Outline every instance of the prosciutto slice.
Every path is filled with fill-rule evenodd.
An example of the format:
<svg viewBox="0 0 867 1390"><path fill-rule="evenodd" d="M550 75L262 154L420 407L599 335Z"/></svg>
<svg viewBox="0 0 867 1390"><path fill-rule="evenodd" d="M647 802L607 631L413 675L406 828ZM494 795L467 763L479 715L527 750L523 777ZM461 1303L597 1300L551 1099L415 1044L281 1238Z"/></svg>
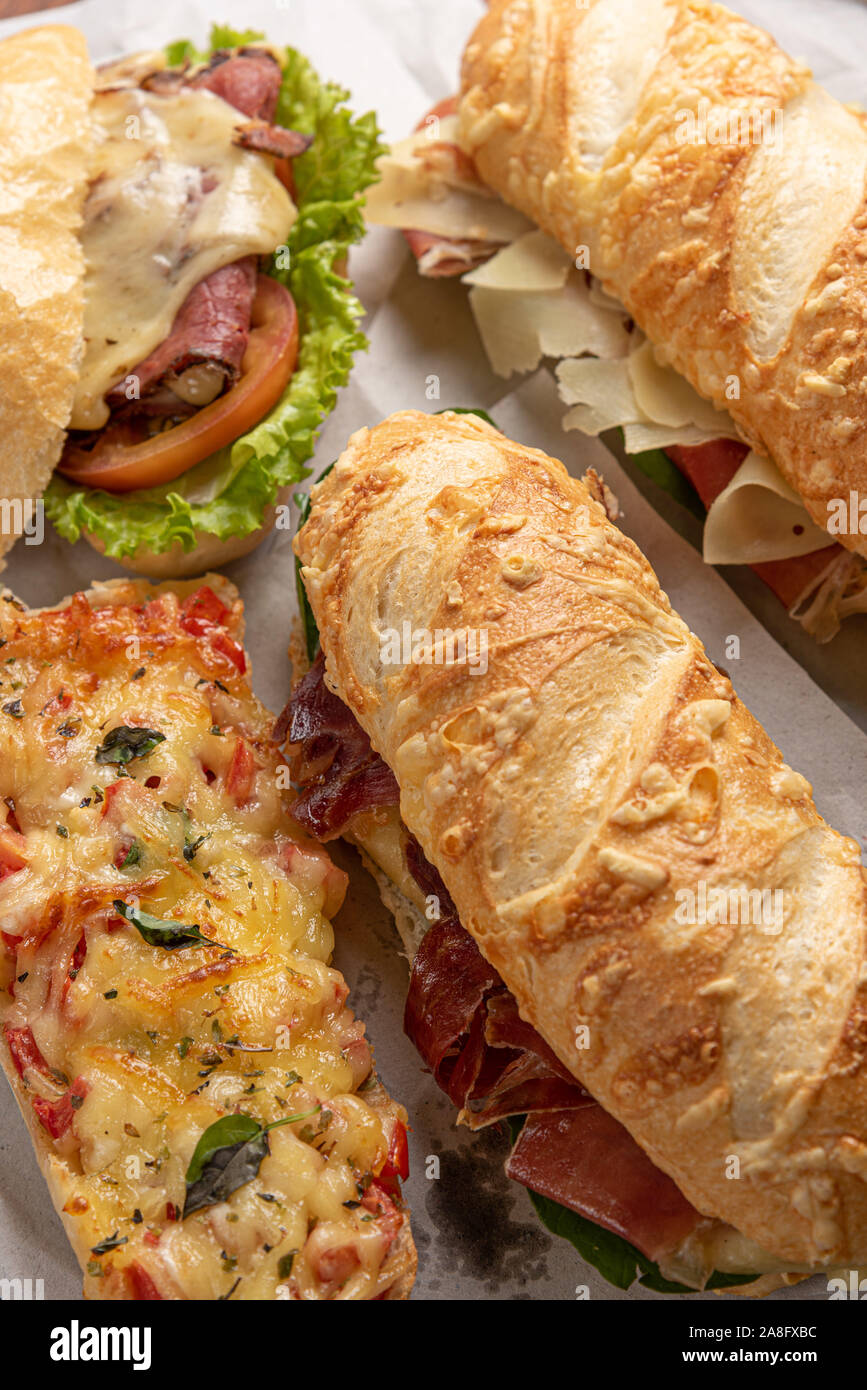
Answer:
<svg viewBox="0 0 867 1390"><path fill-rule="evenodd" d="M587 1102L567 1110L531 1114L521 1132L505 1167L509 1176L542 1195L552 1199L629 1241L651 1260L658 1261L678 1248L703 1220L672 1181L654 1165L623 1126L588 1097Z"/></svg>
<svg viewBox="0 0 867 1390"><path fill-rule="evenodd" d="M321 654L297 686L275 729L275 738L281 742L286 736L296 748L293 763L293 772L302 789L290 808L295 819L320 841L337 837L355 814L376 806L399 804L399 788L391 770L372 748L369 739L346 706L324 683L324 658Z"/></svg>

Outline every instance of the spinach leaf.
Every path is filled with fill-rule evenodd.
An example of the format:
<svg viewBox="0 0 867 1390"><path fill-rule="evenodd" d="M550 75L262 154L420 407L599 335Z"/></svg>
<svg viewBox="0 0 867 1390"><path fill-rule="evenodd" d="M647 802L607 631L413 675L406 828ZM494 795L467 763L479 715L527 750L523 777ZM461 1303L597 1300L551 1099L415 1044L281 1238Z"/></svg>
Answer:
<svg viewBox="0 0 867 1390"><path fill-rule="evenodd" d="M225 950L232 949L202 934L198 925L181 923L168 919L159 918L132 906L121 900L114 900L113 905L118 914L138 930L140 934L148 944L170 950L191 946L196 947L207 945L221 946Z"/></svg>
<svg viewBox="0 0 867 1390"><path fill-rule="evenodd" d="M706 516L706 509L694 487L662 449L653 449L634 454L627 454L627 459L658 486L702 521ZM620 440L624 442L623 430L619 430Z"/></svg>
<svg viewBox="0 0 867 1390"><path fill-rule="evenodd" d="M318 1113L318 1106L307 1112L284 1117L265 1126L251 1116L241 1114L224 1116L206 1129L200 1137L186 1173L187 1192L182 1217L227 1200L231 1194L257 1176L262 1162L269 1151L267 1135L273 1129Z"/></svg>
<svg viewBox="0 0 867 1390"><path fill-rule="evenodd" d="M123 726L111 730L97 750L95 756L97 763L125 765L133 760L146 756L161 742L165 740L165 734L146 728Z"/></svg>
<svg viewBox="0 0 867 1390"><path fill-rule="evenodd" d="M318 628L301 576L301 562L296 555L295 562L296 589L308 659L312 665L316 657L320 643ZM299 492L292 495L299 512L298 532L303 527L309 517L311 506L310 494ZM335 466L333 461L319 476L315 482L321 482Z"/></svg>

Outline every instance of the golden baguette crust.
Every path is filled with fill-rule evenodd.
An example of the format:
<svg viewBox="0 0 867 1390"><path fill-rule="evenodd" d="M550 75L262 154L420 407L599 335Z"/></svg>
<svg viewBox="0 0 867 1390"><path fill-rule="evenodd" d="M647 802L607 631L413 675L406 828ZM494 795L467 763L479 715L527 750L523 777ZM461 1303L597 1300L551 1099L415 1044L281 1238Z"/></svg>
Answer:
<svg viewBox="0 0 867 1390"><path fill-rule="evenodd" d="M398 776L402 817L440 871L466 925L519 1001L521 1013L702 1212L728 1222L765 1249L796 1267L858 1264L867 1258L867 1003L865 882L856 845L827 828L812 803L809 784L791 769L668 602L644 556L610 521L589 490L543 453L511 442L475 417L404 412L355 434L331 474L315 490L311 514L296 543L333 685ZM434 664L382 667L379 638L407 621L413 630L480 629L488 634L488 671ZM781 927L734 923L681 922L679 909L710 889L781 892Z"/></svg>
<svg viewBox="0 0 867 1390"><path fill-rule="evenodd" d="M90 119L93 75L83 34L71 27L57 25L28 30L0 42L0 316L0 434L3 440L3 473L0 495L4 499L36 499L42 495L59 458L69 420L82 349L84 263L79 237L92 137ZM4 515L0 529L0 557L8 550L23 527Z"/></svg>
<svg viewBox="0 0 867 1390"><path fill-rule="evenodd" d="M494 0L464 51L460 136L486 182L574 253L586 245L591 269L622 302L664 356L705 396L729 410L754 448L772 456L817 523L828 529L829 502L867 495L867 129L864 118L833 100L763 32L724 8L701 0ZM843 545L867 556L867 529L838 537Z"/></svg>

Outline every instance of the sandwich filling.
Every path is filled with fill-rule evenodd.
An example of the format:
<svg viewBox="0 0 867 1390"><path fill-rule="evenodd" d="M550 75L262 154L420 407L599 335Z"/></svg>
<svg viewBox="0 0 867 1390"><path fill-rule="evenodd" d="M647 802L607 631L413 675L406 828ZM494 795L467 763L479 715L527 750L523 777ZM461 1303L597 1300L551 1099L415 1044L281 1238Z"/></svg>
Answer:
<svg viewBox="0 0 867 1390"><path fill-rule="evenodd" d="M291 158L309 147L310 137L273 124L282 77L279 61L265 47L219 51L204 68L166 68L160 54L103 69L94 99L95 146L81 238L86 260L84 352L61 471L72 480L121 492L170 480L254 425L280 397L294 366L299 342L292 294L276 281L258 276L259 257L271 256L286 241L297 214L291 195ZM282 327L282 332L263 333L262 321ZM250 379L258 385L251 403Z"/></svg>
<svg viewBox="0 0 867 1390"><path fill-rule="evenodd" d="M400 817L398 782L346 706L326 685L322 653L296 688L274 734L291 745L293 777L300 789L291 813L319 841L341 836L355 842L417 911L427 927L413 959L404 1022L406 1032L442 1088L459 1109L459 1121L474 1130L509 1118L519 1130L506 1165L507 1174L539 1196L622 1238L646 1275L649 1261L674 1288L731 1287L765 1274L786 1272L786 1266L726 1224L698 1212L615 1118L602 1108L519 1013L515 999L464 927L441 877Z"/></svg>

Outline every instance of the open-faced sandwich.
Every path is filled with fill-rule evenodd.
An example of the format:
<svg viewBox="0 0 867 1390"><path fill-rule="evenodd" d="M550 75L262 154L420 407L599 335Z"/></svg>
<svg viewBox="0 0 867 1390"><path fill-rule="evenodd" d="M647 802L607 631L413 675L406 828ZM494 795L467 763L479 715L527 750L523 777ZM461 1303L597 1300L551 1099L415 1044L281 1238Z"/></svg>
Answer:
<svg viewBox="0 0 867 1390"><path fill-rule="evenodd" d="M459 96L432 109L417 132L380 160L382 176L369 208L370 220L404 229L424 275L465 275L479 329L495 370L507 376L555 357L567 430L622 429L625 449L649 476L707 519L703 553L710 564L751 564L810 633L827 641L847 616L867 611L867 202L867 117L833 99L762 31L708 0L494 0L465 49Z"/></svg>
<svg viewBox="0 0 867 1390"><path fill-rule="evenodd" d="M52 26L20 33L0 43L0 181L4 266L0 313L0 421L4 437L2 553L24 529L43 490L47 515L67 539L83 536L121 563L154 576L196 573L241 555L261 539L312 451L314 437L364 340L357 327L361 309L345 276L348 248L363 232L360 193L372 181L379 144L374 115L352 116L341 89L321 81L301 53L265 42L263 36L215 27L206 52L184 41L92 70L83 36L72 27Z"/></svg>
<svg viewBox="0 0 867 1390"><path fill-rule="evenodd" d="M87 1298L154 1300L354 1300L406 1298L412 1285L416 1258L399 1182L407 1174L405 1114L378 1082L363 1025L347 1006L347 985L330 961L346 876L290 817L270 734L273 720L252 694L243 645L241 603L228 581L214 576L159 588L131 578L97 585L49 610L29 610L7 593L0 602L0 643L5 661L0 714L0 1061L21 1107L52 1197L81 1265Z"/></svg>
<svg viewBox="0 0 867 1390"><path fill-rule="evenodd" d="M394 913L413 968L404 1024L423 1058L472 1129L509 1117L515 1129L508 1173L531 1190L543 1220L624 1289L636 1278L661 1292L732 1286L759 1294L812 1273L859 1267L867 1260L867 880L856 843L834 832L818 815L807 780L792 769L670 604L642 553L610 520L596 474L580 482L545 454L509 440L473 415L403 412L357 434L313 495L311 511L295 542L322 652L297 686L277 729L289 742L300 791L292 813L320 841L342 834L360 847Z"/></svg>

